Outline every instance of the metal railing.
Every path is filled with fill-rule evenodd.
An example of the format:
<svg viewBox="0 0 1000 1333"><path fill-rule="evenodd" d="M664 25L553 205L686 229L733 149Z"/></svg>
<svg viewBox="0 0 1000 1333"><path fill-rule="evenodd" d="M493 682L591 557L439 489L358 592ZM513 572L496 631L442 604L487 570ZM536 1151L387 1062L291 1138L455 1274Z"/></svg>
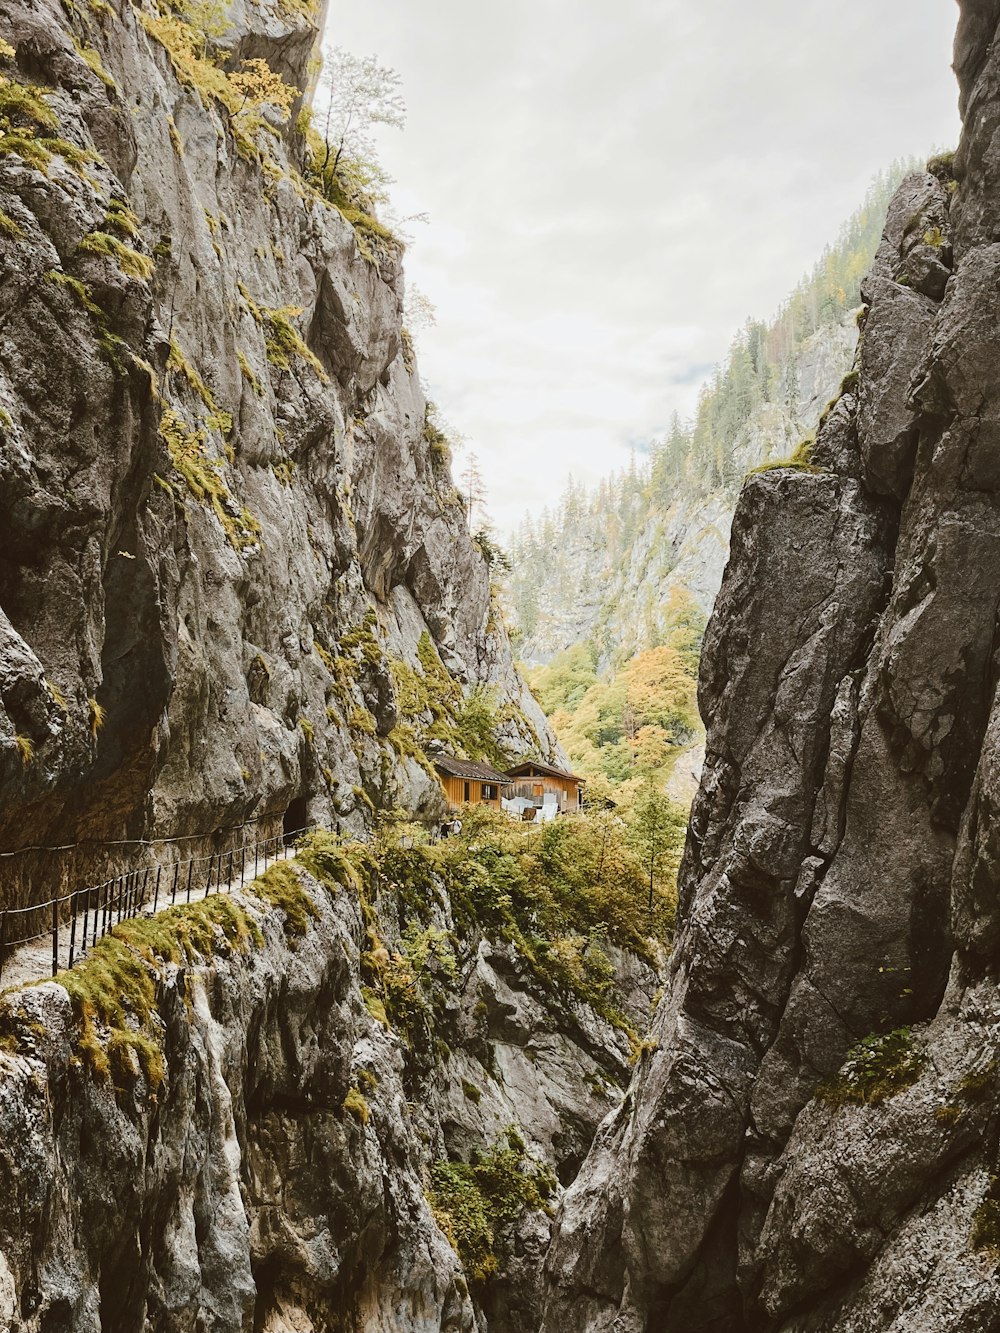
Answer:
<svg viewBox="0 0 1000 1333"><path fill-rule="evenodd" d="M239 887L246 882L248 867L252 864L254 878L277 859L287 859L295 842L308 833L326 827L317 823L291 831L242 842L239 846L188 859L134 869L43 902L0 911L0 981L6 963L17 949L51 938L51 972L54 977L60 969L63 953L69 969L120 922L165 907L209 897L213 892L227 892L235 881ZM155 840L145 845L168 844L200 837L207 839L217 836L217 831L202 835L189 835L182 839ZM50 917L43 930L19 935L18 929L32 931L32 917ZM69 904L68 920L63 920L65 905Z"/></svg>

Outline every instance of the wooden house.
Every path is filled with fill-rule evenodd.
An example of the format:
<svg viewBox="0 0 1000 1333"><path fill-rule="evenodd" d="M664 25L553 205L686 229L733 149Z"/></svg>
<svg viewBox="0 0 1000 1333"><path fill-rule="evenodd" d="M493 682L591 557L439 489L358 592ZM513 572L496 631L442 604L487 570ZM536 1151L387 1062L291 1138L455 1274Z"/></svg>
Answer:
<svg viewBox="0 0 1000 1333"><path fill-rule="evenodd" d="M527 811L549 809L562 814L576 812L582 807L584 780L570 772L536 761L525 761L507 770L506 779L509 785L505 796L507 800L517 802L523 817L527 817Z"/></svg>
<svg viewBox="0 0 1000 1333"><path fill-rule="evenodd" d="M507 776L485 763L460 760L447 756L435 756L433 761L444 791L449 807L454 810L466 805L485 804L497 810L501 809L501 797L508 784Z"/></svg>

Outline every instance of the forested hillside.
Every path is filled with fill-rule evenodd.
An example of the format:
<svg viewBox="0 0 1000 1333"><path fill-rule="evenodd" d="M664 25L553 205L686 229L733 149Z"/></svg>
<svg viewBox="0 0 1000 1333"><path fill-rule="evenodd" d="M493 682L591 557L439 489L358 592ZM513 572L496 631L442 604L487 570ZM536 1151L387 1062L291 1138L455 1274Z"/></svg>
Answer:
<svg viewBox="0 0 1000 1333"><path fill-rule="evenodd" d="M770 322L752 319L737 333L727 358L702 389L694 419L686 423L676 416L665 436L625 472L612 475L591 492L571 479L560 502L537 518L526 517L511 543L512 569L509 594L523 661L538 664L579 642L591 643L601 666L618 665L640 650L659 646L671 632L677 597L689 594L707 617L720 582L728 549L728 534L739 485L751 467L789 454L816 429L819 417L852 364L857 340L856 312L861 304L860 283L876 252L890 198L913 162L898 162L873 181L863 203Z"/></svg>
<svg viewBox="0 0 1000 1333"><path fill-rule="evenodd" d="M738 490L748 470L799 452L804 458L824 409L850 370L855 353L862 281L878 247L889 202L901 179L915 164L899 162L873 180L863 203L770 322L750 319L735 338L727 358L702 389L693 421L683 422L676 415L667 434L642 458L590 491L571 479L559 504L536 519L526 517L513 541L509 592L521 657L529 665L530 682L575 766L592 782L605 780L627 801L644 782L668 783L676 798L689 798L700 761L701 728L694 696L701 636L722 577ZM680 755L693 757L677 769Z"/></svg>

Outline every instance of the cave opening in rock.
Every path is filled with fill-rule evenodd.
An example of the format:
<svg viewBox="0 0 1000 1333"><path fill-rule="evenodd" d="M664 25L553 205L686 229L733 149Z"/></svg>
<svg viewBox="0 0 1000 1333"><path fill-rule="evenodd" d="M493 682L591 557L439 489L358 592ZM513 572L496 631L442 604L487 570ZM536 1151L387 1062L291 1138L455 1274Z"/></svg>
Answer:
<svg viewBox="0 0 1000 1333"><path fill-rule="evenodd" d="M289 804L283 816L283 838L286 845L293 842L296 835L302 831L308 824L308 805L306 796L296 796Z"/></svg>

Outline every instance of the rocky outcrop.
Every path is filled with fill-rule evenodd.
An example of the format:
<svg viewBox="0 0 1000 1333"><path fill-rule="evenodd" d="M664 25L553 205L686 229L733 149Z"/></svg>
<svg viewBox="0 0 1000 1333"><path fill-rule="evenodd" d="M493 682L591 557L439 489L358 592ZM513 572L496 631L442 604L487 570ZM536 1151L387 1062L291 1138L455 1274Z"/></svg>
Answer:
<svg viewBox="0 0 1000 1333"><path fill-rule="evenodd" d="M250 111L218 92L218 81L244 59L265 59L288 83L304 88L315 32L302 0L242 0L229 6L216 63L197 60L172 9L141 0L63 6L56 0L2 0L0 32L15 54L4 58L0 197L0 846L86 844L74 859L22 857L4 883L8 903L27 899L36 885L105 871L109 840L206 832L253 816L273 825L294 801L309 815L360 830L371 802L418 807L435 801L436 783L396 740L400 709L394 664L420 669L417 648L424 634L461 690L488 688L504 746L513 753L552 747L544 718L515 673L484 557L472 542L447 467L425 437L425 400L401 323L400 248L368 214L330 203L309 184L306 143L294 123L266 105Z"/></svg>
<svg viewBox="0 0 1000 1333"><path fill-rule="evenodd" d="M516 1209L497 1272L484 1282L464 1272L434 1194L434 1164L469 1160L516 1135L520 1155L506 1170L545 1173L555 1197L580 1164L598 1122L620 1098L629 1070L629 1041L596 1012L545 987L507 943L456 927L443 885L423 881L428 942L447 966L431 985L433 1021L415 1008L407 1026L391 1026L368 985L381 960L428 959L401 939L401 897L373 875L323 875L326 855L314 877L283 862L258 895L253 888L139 922L105 942L70 977L7 993L0 1005L0 1326L12 1333L161 1330L165 1333L407 1330L470 1333L479 1327L518 1333L534 1312L551 1219L544 1209ZM635 1022L646 1022L656 973L633 956L616 952L617 986ZM116 985L123 1011L101 1017L100 986ZM149 1012L135 1002L147 985Z"/></svg>
<svg viewBox="0 0 1000 1333"><path fill-rule="evenodd" d="M958 154L903 182L864 293L866 305L856 372L822 425L810 463L763 472L746 481L734 519L731 557L707 635L699 690L708 748L681 875L681 921L668 988L654 1027L660 1046L643 1062L565 1200L549 1259L545 1333L689 1333L914 1331L986 1333L1000 1324L997 1083L995 772L1000 509L996 452L1000 164L993 132L1000 106L997 5L964 3L956 52L966 127Z"/></svg>

